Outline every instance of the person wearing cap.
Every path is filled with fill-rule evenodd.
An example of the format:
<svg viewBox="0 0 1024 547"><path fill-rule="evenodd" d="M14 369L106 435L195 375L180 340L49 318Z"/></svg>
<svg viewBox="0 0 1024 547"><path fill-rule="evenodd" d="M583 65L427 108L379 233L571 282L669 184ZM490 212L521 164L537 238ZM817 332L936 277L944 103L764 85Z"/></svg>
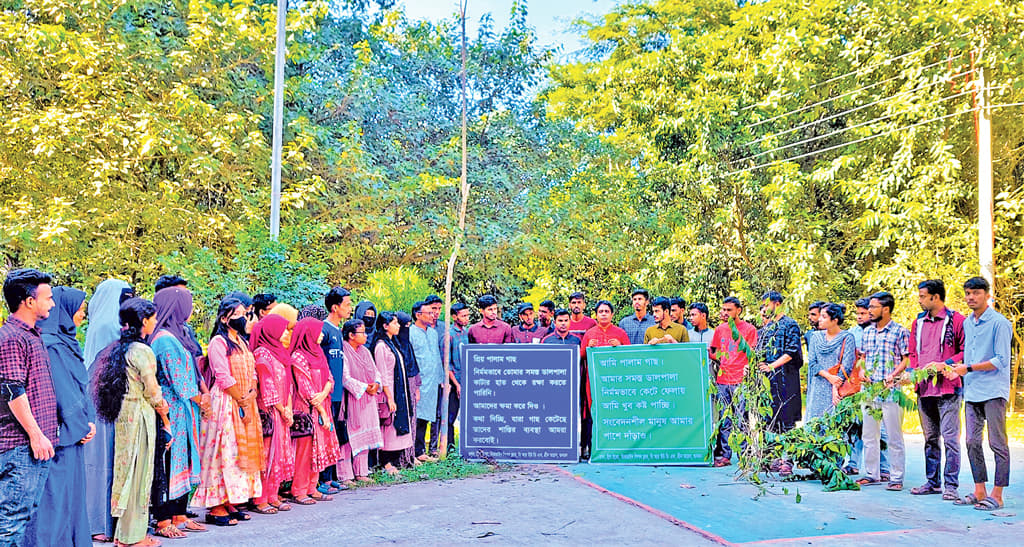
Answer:
<svg viewBox="0 0 1024 547"><path fill-rule="evenodd" d="M520 303L517 307L517 314L520 320L520 324L512 328L512 332L515 343L540 343L546 332L534 321L534 309L532 303Z"/></svg>

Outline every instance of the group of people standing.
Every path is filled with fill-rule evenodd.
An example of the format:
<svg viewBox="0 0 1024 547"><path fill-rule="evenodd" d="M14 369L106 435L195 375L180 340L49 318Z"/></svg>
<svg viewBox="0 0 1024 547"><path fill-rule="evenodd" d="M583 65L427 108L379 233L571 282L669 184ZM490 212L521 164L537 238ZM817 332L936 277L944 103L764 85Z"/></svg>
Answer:
<svg viewBox="0 0 1024 547"><path fill-rule="evenodd" d="M932 370L933 377L916 385L924 437L928 483L911 490L915 494L942 494L943 499L985 510L1001 507L1010 469L1004 418L1009 391L1010 323L989 305L989 285L979 277L964 282L969 318L945 306L945 285L935 279L920 283L921 314L908 330L891 319L894 297L885 291L857 301L857 325L844 331L845 305L820 302L811 305L808 332L784 312L782 295L772 290L762 297L760 329L742 319L743 305L735 296L723 299L717 328L710 328L708 306L636 290L630 295L633 312L615 324L612 302L598 300L590 318L584 293L572 293L565 309L547 301L517 305L515 327L501 320L497 298L484 294L476 303L481 320L470 325L471 309L461 302L450 307L451 326L439 321L443 301L434 294L404 311L379 311L368 301L353 307L350 291L338 286L326 293L323 304L297 309L269 294L230 293L220 301L205 351L189 324L194 304L186 281L173 275L159 278L152 301L138 297L130 284L113 278L100 283L87 303L85 291L52 285L48 274L25 268L8 273L2 291L10 313L0 335L0 545L86 545L95 540L127 545L159 546L157 537L176 538L206 531L206 525L234 526L250 518L247 512L272 514L331 500L333 494L358 482L370 482L374 465L391 474L436 458L443 438L453 451L464 375L460 349L463 344L517 343L570 344L581 348L581 456L588 458L593 427L586 347L693 342L708 344L720 407L743 407L737 391L755 355L754 368L769 376L772 398L771 429L785 432L801 420L801 370L807 354L807 420L831 412L842 396L839 387L861 369L869 381L897 387L905 368ZM864 472L860 485L886 482L889 490L903 489L902 409L889 397L865 402L862 437L848 463L851 473ZM966 400L968 454L975 481L975 491L962 499L958 493L960 409ZM715 449L715 467L731 465L730 421L723 419ZM989 493L981 437L986 423L996 462L995 487ZM449 388L446 431L440 431L446 383ZM89 312L84 351L75 336ZM188 507L205 507L204 525ZM791 462L779 461L776 471L792 472ZM938 473L944 447L945 473ZM888 451L879 449L887 433Z"/></svg>
<svg viewBox="0 0 1024 547"><path fill-rule="evenodd" d="M1008 485L1010 460L1006 427L1006 408L1010 396L1012 327L1009 321L991 306L990 284L979 276L964 281L965 304L972 311L966 316L946 306L946 285L940 280L925 280L918 284L918 301L922 310L908 329L892 319L895 297L884 291L856 300L856 325L845 330L846 306L837 303L815 302L808 309L809 329L803 333L795 320L784 313L782 294L771 290L762 297L760 329L742 319L742 303L732 296L722 302L721 323L715 330L708 350L718 369L716 380L719 406L733 408L733 415L743 415L743 402L734 396L751 362L728 323L730 318L758 361L753 366L770 378L772 402L770 429L781 433L794 428L801 415L801 369L806 349L807 361L805 421L831 413L842 398L857 391L840 389L862 378L864 383L885 386L862 405L862 429L843 468L863 487L883 483L888 491L903 491L905 463L902 408L893 393L902 383L913 382L924 440L926 483L911 489L911 495L941 495L941 499L987 512L1003 508L1003 489ZM961 409L966 418L966 445L974 482L973 492L961 498L959 492ZM730 466L733 453L728 443L732 421L723 419L716 444L714 466ZM982 441L985 428L995 462L994 486L987 490L988 477ZM784 474L792 472L792 462L782 460L772 463L773 470ZM911 377L907 371L924 371Z"/></svg>

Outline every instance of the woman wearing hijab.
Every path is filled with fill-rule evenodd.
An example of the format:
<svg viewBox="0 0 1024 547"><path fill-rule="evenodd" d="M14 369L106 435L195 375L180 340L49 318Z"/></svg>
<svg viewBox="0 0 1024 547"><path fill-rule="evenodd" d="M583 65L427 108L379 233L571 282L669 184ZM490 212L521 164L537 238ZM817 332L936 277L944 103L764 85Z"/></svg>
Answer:
<svg viewBox="0 0 1024 547"><path fill-rule="evenodd" d="M85 446L85 482L86 490L85 503L89 517L90 533L95 541L106 542L112 541L114 530L114 521L110 513L111 488L113 476L114 440L113 423L105 421L101 416L95 421L96 433L92 441ZM112 344L117 342L120 336L119 310L121 303L134 296L134 291L129 283L116 279L108 279L99 284L88 304L89 322L87 326L84 354L84 363L90 374L90 393L95 396L96 381L106 362L104 350L110 351Z"/></svg>
<svg viewBox="0 0 1024 547"><path fill-rule="evenodd" d="M81 477L85 474L85 446L95 435L95 413L88 389L88 375L83 360L82 349L76 338L76 329L84 320L86 308L84 292L73 288L53 286L53 299L55 306L48 318L37 323L49 356L51 376L57 403L59 420L58 441L54 446L55 452L49 464L49 472L36 513L39 517L30 519L25 537L26 545L53 545L88 546L92 544L87 508L85 503L86 489ZM58 526L40 525L41 521L62 523Z"/></svg>
<svg viewBox="0 0 1024 547"><path fill-rule="evenodd" d="M291 408L291 356L287 346L290 342L291 333L288 329L288 320L281 316L268 314L254 325L250 340L259 386L257 401L261 414L261 422L265 419L263 437L264 466L261 473L262 494L255 498L254 511L261 514L270 514L290 510L290 506L281 502L277 493L281 483L292 479L294 472L294 458L291 442L290 430L293 420ZM267 428L271 431L267 437Z"/></svg>
<svg viewBox="0 0 1024 547"><path fill-rule="evenodd" d="M344 323L342 331L345 363L343 383L346 390L347 423L350 447L352 452L353 470L358 481L370 482L368 460L369 451L379 448L383 445L380 423L377 394L381 392L381 379L370 352L365 346L367 336L364 322L358 318Z"/></svg>
<svg viewBox="0 0 1024 547"><path fill-rule="evenodd" d="M413 408L409 403L411 399L403 358L397 346L397 337L401 327L393 312L381 312L377 320L377 329L378 335L373 354L389 409L392 414L391 423L382 426L383 444L381 454L381 459L387 472L393 475L398 473L397 465L403 451L413 446L410 423L415 420L414 412L409 411Z"/></svg>
<svg viewBox="0 0 1024 547"><path fill-rule="evenodd" d="M195 342L186 334L185 325L193 312L193 300L191 292L183 286L171 286L156 292L154 300L157 311L157 327L149 342L157 361L157 377L164 397L170 406L169 417L173 442L168 445L159 436L156 443L154 476L152 492L152 514L157 523L155 535L171 539L185 537L184 532L206 532L205 526L186 517L188 496L199 483L200 471L199 444L200 406L203 402L200 392L193 355L196 351Z"/></svg>
<svg viewBox="0 0 1024 547"><path fill-rule="evenodd" d="M396 346L400 353L405 367L408 388L411 398L411 411L414 415L416 405L419 400L421 381L419 370L410 339L410 329L413 323L412 317L407 313L400 311L395 313L400 325L399 333L396 339ZM416 458L414 446L405 449L399 459L399 467L414 467L420 465L420 461ZM417 422L413 419L410 423L410 433L415 439Z"/></svg>
<svg viewBox="0 0 1024 547"><path fill-rule="evenodd" d="M372 349L375 345L377 333L376 326L376 321L378 313L373 303L369 301L360 301L355 308L353 319L363 320L366 328L367 340L367 349L372 351Z"/></svg>
<svg viewBox="0 0 1024 547"><path fill-rule="evenodd" d="M123 327L119 341L112 350L107 364L98 379L96 397L97 412L105 420L114 422L115 435L114 472L110 511L118 519L114 534L115 541L122 545L153 547L160 545L160 541L147 536L155 445L157 434L156 415L161 416L163 437L170 438L169 409L156 377L157 367L154 352L144 341L156 328L156 307L150 302L140 298L131 298L120 307L119 316Z"/></svg>
<svg viewBox="0 0 1024 547"><path fill-rule="evenodd" d="M313 422L313 436L296 439L294 443L295 453L295 474L292 486L292 496L296 503L308 505L317 501L330 501L332 496L317 491L319 473L340 460L342 453L334 429L334 423L329 399L335 382L320 344L324 322L313 318L306 318L299 321L294 330L291 345L292 367L295 389L293 397L295 411L309 412Z"/></svg>
<svg viewBox="0 0 1024 547"><path fill-rule="evenodd" d="M268 315L275 315L283 317L288 320L288 330L294 329L299 319L299 313L297 309L290 305L283 303L277 303L268 313Z"/></svg>
<svg viewBox="0 0 1024 547"><path fill-rule="evenodd" d="M262 430L256 400L258 394L254 357L241 336L248 328L246 305L234 298L226 298L220 303L208 350L210 366L215 372L215 382L211 390L211 411L208 419L203 422L201 440L201 483L193 498L193 504L208 508L206 523L221 526L235 526L242 520L250 520L250 516L238 510L234 504L244 503L261 494L260 472L263 466L263 449Z"/></svg>

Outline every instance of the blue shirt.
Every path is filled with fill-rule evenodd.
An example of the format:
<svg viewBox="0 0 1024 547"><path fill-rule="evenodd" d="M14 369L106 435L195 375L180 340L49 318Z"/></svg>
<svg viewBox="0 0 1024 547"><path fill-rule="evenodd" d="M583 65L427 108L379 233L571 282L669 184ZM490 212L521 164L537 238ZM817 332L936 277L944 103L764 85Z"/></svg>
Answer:
<svg viewBox="0 0 1024 547"><path fill-rule="evenodd" d="M969 402L981 402L998 398L1009 399L1011 372L1010 359L1012 330L1010 322L1001 314L989 306L977 319L973 311L963 324L965 344L964 363L970 365L988 361L995 366L996 370L974 370L964 375L964 399Z"/></svg>
<svg viewBox="0 0 1024 547"><path fill-rule="evenodd" d="M907 357L909 350L909 330L894 321L890 320L881 330L875 323L864 329L862 344L866 369L872 382L882 382L886 376L894 372L895 368Z"/></svg>
<svg viewBox="0 0 1024 547"><path fill-rule="evenodd" d="M854 337L856 344L856 348L858 351L862 350L862 344L864 328L859 325L855 325L848 330Z"/></svg>
<svg viewBox="0 0 1024 547"><path fill-rule="evenodd" d="M638 319L635 313L634 313L620 320L618 326L625 331L632 345L639 345L644 344L645 333L649 327L653 326L657 323L652 314L646 314L642 320Z"/></svg>
<svg viewBox="0 0 1024 547"><path fill-rule="evenodd" d="M450 337L451 361L451 369L456 379L461 383L463 382L462 372L461 347L468 343L468 326L460 329L457 325L453 325L449 330Z"/></svg>
<svg viewBox="0 0 1024 547"><path fill-rule="evenodd" d="M342 334L340 329L327 321L324 321L322 329L323 337L321 346L327 359L330 370L335 382L334 385L331 398L332 402L343 402L345 391L342 380L343 376L344 361Z"/></svg>

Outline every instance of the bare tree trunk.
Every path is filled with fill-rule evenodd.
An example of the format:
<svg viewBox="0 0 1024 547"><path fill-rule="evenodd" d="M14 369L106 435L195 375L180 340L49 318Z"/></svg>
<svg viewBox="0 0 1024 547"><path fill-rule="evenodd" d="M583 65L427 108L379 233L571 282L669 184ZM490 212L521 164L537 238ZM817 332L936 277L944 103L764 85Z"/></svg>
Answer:
<svg viewBox="0 0 1024 547"><path fill-rule="evenodd" d="M455 264L465 236L465 221L470 187L467 174L467 54L466 25L466 11L468 0L460 0L461 48L461 153L460 202L458 217L458 228L454 245L447 263L445 286L444 314L446 318L445 325L446 332L440 333L444 338L443 372L444 376L441 407L440 433L438 449L442 459L447 458L448 404L451 386L448 378L451 356L451 339L449 334L452 323L451 308L452 288Z"/></svg>

